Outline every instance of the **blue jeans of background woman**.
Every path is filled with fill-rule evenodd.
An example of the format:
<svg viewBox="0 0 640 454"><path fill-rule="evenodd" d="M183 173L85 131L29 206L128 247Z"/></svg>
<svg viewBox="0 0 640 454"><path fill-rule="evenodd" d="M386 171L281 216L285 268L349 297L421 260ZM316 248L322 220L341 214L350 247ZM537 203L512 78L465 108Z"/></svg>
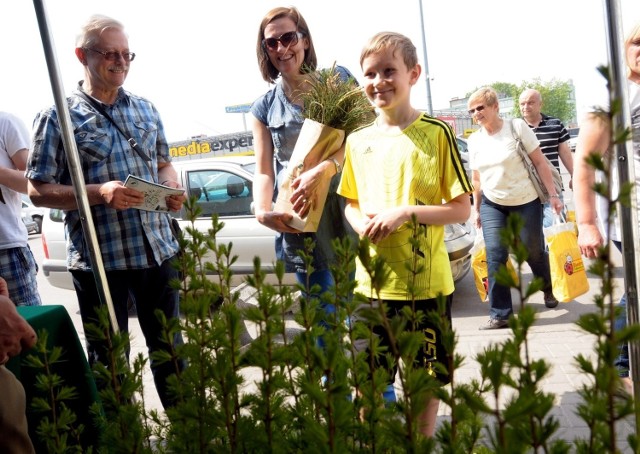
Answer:
<svg viewBox="0 0 640 454"><path fill-rule="evenodd" d="M543 209L542 205L538 199L523 205L513 206L500 205L490 201L483 195L480 210L481 224L487 252L488 277L489 314L491 319L507 320L513 312L511 289L497 283L494 277L500 266L506 264L509 254L508 247L502 244L501 231L507 226L507 216L517 213L525 222L520 234L521 241L526 245L529 254L527 261L534 275L543 279L545 283L545 291L551 291L551 283L548 256L545 250L543 233L542 229Z"/></svg>
<svg viewBox="0 0 640 454"><path fill-rule="evenodd" d="M619 354L614 363L620 377L629 377L629 351L628 344L626 343L620 346ZM627 323L627 311L626 292L621 298L618 305L621 309L620 314L616 318L614 324L614 328L616 332L626 327ZM622 252L622 243L619 241L613 241L613 243L620 252Z"/></svg>

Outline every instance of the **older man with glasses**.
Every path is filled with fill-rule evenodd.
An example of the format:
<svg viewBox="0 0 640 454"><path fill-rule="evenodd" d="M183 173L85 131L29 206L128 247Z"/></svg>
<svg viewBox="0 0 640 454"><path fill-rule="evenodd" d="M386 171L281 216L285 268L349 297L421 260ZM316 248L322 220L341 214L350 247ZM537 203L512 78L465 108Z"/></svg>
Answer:
<svg viewBox="0 0 640 454"><path fill-rule="evenodd" d="M119 328L123 332L128 330L128 299L134 299L140 324L150 353L169 350L171 346L164 340L162 326L154 311L161 310L168 320L179 315L178 292L170 286L170 281L179 275L172 265L179 248L170 228L168 213L134 209L144 201L144 194L122 184L130 174L157 183L178 188L177 175L171 163L168 146L160 116L152 102L122 89L135 55L129 50L128 38L121 23L106 16L92 16L84 26L77 40L75 54L85 70L85 78L68 99L69 112L74 131L89 202ZM100 300L82 227L63 143L57 110L53 107L44 110L36 116L33 143L28 162L26 175L29 180L29 195L35 205L64 209L69 270L72 274L84 326L98 323L97 310ZM152 359L151 365L157 390L165 408L176 402L167 388L167 379L185 365L174 366L171 362L160 364ZM89 361L108 363L105 343L88 338ZM166 198L168 211L179 211L186 197L179 195ZM182 342L180 334L175 334L171 341L174 345Z"/></svg>

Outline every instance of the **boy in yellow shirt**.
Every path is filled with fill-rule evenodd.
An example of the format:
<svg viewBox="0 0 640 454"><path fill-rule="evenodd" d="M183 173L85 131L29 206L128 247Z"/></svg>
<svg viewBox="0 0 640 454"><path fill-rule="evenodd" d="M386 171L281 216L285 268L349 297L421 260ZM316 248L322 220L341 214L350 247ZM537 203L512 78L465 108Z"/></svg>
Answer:
<svg viewBox="0 0 640 454"><path fill-rule="evenodd" d="M383 300L390 318L415 298L415 308L424 312L437 310L437 295L445 295L447 304L447 318L451 320L451 297L454 285L444 239L444 225L469 219L472 188L462 164L453 131L448 124L413 108L410 103L411 88L418 81L421 71L415 47L408 38L398 33L382 32L372 37L361 52L360 62L364 77L364 91L379 113L373 123L349 135L346 145L346 157L338 193L347 199L346 218L360 237L368 237L370 241L370 255L384 257L389 276L379 294L374 295L368 275L359 261L356 270L357 292ZM432 360L446 363L446 353L441 342L439 328L425 319L418 328L425 333L425 344L417 358L426 368ZM433 397L419 418L422 434L433 437L439 401ZM427 229L419 239L420 247L415 251L409 241L413 233L409 225L413 215ZM404 265L415 257L423 268L415 281L413 295L408 290L413 277ZM381 345L389 345L389 339L383 327L376 327L373 331L381 337ZM396 370L391 366L389 384L393 383ZM448 383L449 377L438 374L440 382Z"/></svg>

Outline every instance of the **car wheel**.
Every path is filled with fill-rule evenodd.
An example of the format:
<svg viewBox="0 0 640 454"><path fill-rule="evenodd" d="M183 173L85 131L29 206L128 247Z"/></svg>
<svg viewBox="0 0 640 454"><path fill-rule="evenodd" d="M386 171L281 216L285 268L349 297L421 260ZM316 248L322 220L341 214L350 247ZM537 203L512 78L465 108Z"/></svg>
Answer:
<svg viewBox="0 0 640 454"><path fill-rule="evenodd" d="M41 233L43 220L42 216L33 216L33 221L36 223L37 227L36 231L34 232L37 234Z"/></svg>

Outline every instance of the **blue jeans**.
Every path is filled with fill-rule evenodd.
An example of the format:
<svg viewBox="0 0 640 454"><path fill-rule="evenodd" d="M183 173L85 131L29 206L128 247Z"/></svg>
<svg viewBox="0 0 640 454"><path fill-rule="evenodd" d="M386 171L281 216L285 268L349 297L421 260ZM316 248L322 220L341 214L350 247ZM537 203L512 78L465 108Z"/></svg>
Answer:
<svg viewBox="0 0 640 454"><path fill-rule="evenodd" d="M128 332L128 299L133 299L136 305L138 320L148 348L150 357L153 352L168 349L169 345L162 340L162 325L153 311L160 309L168 319L177 318L179 314L179 293L169 285L170 280L177 277L177 271L172 265L172 259L168 259L160 266L137 270L107 271L106 275L117 321L121 332ZM94 276L91 271L76 271L71 271L80 309L83 325L86 331L87 324L97 324L96 310L99 305L99 299ZM150 365L157 390L164 409L175 404L173 397L168 393L167 379L176 372L173 362L158 363L151 358ZM105 365L109 364L105 342L92 339L87 335L87 348L90 365L100 360ZM183 343L182 336L178 332L173 339L173 346ZM178 368L183 369L186 363L180 363Z"/></svg>
<svg viewBox="0 0 640 454"><path fill-rule="evenodd" d="M483 196L480 208L480 217L487 255L488 277L489 314L492 319L506 320L513 312L511 293L510 288L497 284L494 277L500 266L506 264L508 257L508 248L502 244L501 232L507 224L507 217L511 214L518 214L526 221L520 233L520 239L528 248L529 255L527 261L534 275L543 279L545 292L551 290L551 283L548 256L545 250L542 228L542 218L543 214L542 205L538 199L523 205L515 206L505 206L494 203Z"/></svg>
<svg viewBox="0 0 640 454"><path fill-rule="evenodd" d="M620 346L619 355L615 360L614 365L618 371L620 377L629 377L629 351L628 344L625 343ZM622 309L621 312L615 320L614 324L614 328L616 332L627 327L626 292L621 298L618 305ZM622 245L620 241L613 241L613 243L620 252L622 252Z"/></svg>
<svg viewBox="0 0 640 454"><path fill-rule="evenodd" d="M310 295L304 295L308 298L317 298L319 301L319 307L322 311L324 315L323 319L320 321L320 325L326 330L330 329L331 324L327 319L332 318L336 311L335 304L327 303L322 297L323 294L332 290L335 285L333 276L329 270L321 270L319 271L314 271L309 277L309 290L315 285L319 285L320 289L318 293L313 293ZM297 272L296 277L297 282L306 288L307 284L307 273ZM326 346L323 338L321 335L317 340L317 345L322 348Z"/></svg>

